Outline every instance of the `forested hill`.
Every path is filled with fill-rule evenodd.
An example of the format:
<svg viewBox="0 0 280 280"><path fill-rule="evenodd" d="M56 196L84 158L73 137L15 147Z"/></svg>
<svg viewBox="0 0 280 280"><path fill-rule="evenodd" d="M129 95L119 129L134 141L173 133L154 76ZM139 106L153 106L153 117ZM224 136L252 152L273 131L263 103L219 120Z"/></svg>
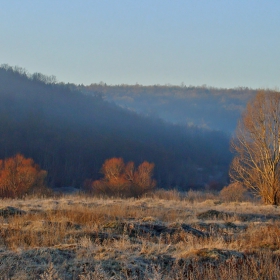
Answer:
<svg viewBox="0 0 280 280"><path fill-rule="evenodd" d="M105 100L112 101L121 106L145 115L156 116L169 122L180 124L191 124L212 129L216 129L232 133L236 126L237 121L247 102L257 91L247 88L223 89L212 88L204 86L200 87L173 86L169 85L163 86L158 85L152 86L130 85L109 86L103 83L98 84L92 84L89 86L79 86L80 90L90 93L94 93L98 92L103 95Z"/></svg>
<svg viewBox="0 0 280 280"><path fill-rule="evenodd" d="M44 169L48 171L48 184L53 187L68 186L81 186L86 178L96 179L100 178L100 169L104 160L113 157L123 157L125 161L133 161L138 164L145 160L155 163L155 178L158 182L158 187L170 187L179 186L183 189L217 181L222 184L226 182L228 165L230 161L230 154L228 148L228 136L222 133L193 127L175 125L169 124L156 118L141 116L134 112L122 108L103 100L99 95L87 95L82 93L73 85L57 83L53 77L48 77L41 74L28 74L22 69L3 66L0 69L0 158L5 158L20 153L27 157L31 157Z"/></svg>

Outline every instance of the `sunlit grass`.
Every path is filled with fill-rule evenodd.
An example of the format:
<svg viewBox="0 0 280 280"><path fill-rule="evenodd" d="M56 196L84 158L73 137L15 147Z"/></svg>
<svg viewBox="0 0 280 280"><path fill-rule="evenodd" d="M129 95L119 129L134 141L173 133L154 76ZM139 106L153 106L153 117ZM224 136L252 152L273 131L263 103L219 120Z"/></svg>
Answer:
<svg viewBox="0 0 280 280"><path fill-rule="evenodd" d="M0 274L3 279L103 279L161 279L280 279L279 257L280 253L280 210L274 207L263 205L256 201L224 203L217 195L199 193L181 194L175 191L169 192L161 191L139 199L90 197L85 195L74 195L44 198L28 197L18 200L5 199L1 201L2 208L13 207L24 212L14 215L0 216Z"/></svg>

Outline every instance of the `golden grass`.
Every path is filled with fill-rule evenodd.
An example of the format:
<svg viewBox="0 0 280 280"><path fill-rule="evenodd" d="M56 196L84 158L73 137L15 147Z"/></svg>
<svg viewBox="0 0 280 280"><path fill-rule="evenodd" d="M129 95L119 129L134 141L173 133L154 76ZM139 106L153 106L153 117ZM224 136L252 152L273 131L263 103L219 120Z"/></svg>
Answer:
<svg viewBox="0 0 280 280"><path fill-rule="evenodd" d="M0 279L103 279L154 279L280 279L280 209L270 206L262 205L257 202L224 203L217 198L210 199L208 195L205 199L190 200L186 197L172 192L138 199L100 198L78 195L43 198L29 197L18 200L1 200L1 208L11 206L26 212L20 215L0 216ZM204 219L198 218L200 213L206 213Z"/></svg>

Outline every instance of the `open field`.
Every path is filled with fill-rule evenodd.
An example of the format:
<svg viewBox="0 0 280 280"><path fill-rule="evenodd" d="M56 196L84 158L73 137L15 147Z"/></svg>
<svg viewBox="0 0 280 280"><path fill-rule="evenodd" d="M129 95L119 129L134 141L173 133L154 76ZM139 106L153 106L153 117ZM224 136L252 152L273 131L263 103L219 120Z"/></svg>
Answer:
<svg viewBox="0 0 280 280"><path fill-rule="evenodd" d="M0 279L154 279L280 279L280 208L260 204L260 202L223 202L212 196L200 197L194 193L182 199L176 192L160 193L140 199L98 198L79 195L44 198L30 197L19 200L0 200Z"/></svg>

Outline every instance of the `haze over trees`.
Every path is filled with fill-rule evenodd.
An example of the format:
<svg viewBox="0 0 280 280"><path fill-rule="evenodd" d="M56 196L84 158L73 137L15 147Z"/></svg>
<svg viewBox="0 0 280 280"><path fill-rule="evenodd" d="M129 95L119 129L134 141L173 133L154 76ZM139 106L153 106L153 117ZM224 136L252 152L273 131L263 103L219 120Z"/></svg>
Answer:
<svg viewBox="0 0 280 280"><path fill-rule="evenodd" d="M94 94L98 93L104 97L104 99L130 110L146 115L160 118L170 123L185 125L193 125L206 128L225 131L231 133L235 130L237 122L248 101L255 95L257 91L247 88L222 89L204 86L199 87L180 85L182 86L166 85L165 86L159 85L150 86L134 85L108 85L103 82L98 84L92 84L88 86L81 86L77 87L82 91L89 94Z"/></svg>
<svg viewBox="0 0 280 280"><path fill-rule="evenodd" d="M105 101L98 92L91 94L82 93L76 86L71 84L57 83L55 77L48 77L39 73L29 74L23 69L5 65L0 68L0 158L8 158L20 153L38 163L40 167L48 172L47 179L47 184L51 187L73 186L80 187L86 179L99 180L102 176L99 171L105 160L115 157L121 157L126 162L133 161L137 166L144 161L155 163L154 177L160 187L179 187L183 189L193 188L213 182L224 185L227 180L228 167L231 160L229 149L229 136L221 132L199 128L195 126L175 125L150 116L144 116Z"/></svg>
<svg viewBox="0 0 280 280"><path fill-rule="evenodd" d="M278 205L280 202L280 119L280 93L276 91L260 91L253 100L248 103L245 111L238 124L235 137L232 142L232 146L235 156L231 165L230 174L233 181L240 182L245 186L261 196L264 201L268 204Z"/></svg>

